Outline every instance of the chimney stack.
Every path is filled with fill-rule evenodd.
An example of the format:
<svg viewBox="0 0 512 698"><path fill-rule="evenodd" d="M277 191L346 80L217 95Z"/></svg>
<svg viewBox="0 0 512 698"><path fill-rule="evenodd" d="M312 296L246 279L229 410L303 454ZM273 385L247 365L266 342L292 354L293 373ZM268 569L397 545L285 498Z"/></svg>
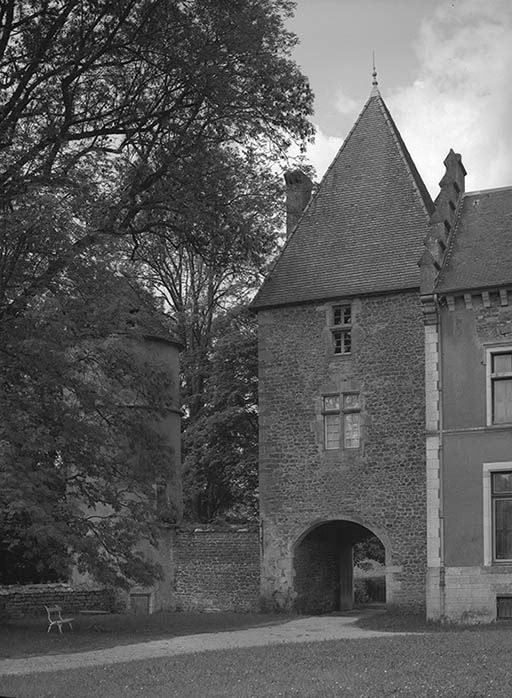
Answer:
<svg viewBox="0 0 512 698"><path fill-rule="evenodd" d="M313 183L308 176L299 170L287 171L284 176L286 184L286 207L287 211L286 222L286 237L288 239L296 227L301 216L311 197L313 187Z"/></svg>
<svg viewBox="0 0 512 698"><path fill-rule="evenodd" d="M435 281L444 261L451 232L456 223L459 207L464 195L466 171L462 162L461 156L451 149L444 161L446 171L440 182L440 192L434 203L435 207L429 222L429 229L424 242L425 249L419 262L421 273L420 291L423 299L432 298ZM433 322L434 315L430 314L428 322Z"/></svg>
<svg viewBox="0 0 512 698"><path fill-rule="evenodd" d="M435 211L431 218L431 223L441 224L438 237L446 244L451 230L455 223L460 202L464 195L466 171L462 162L461 155L456 153L451 148L448 154L444 161L445 169L445 174L439 183L440 191L435 203Z"/></svg>

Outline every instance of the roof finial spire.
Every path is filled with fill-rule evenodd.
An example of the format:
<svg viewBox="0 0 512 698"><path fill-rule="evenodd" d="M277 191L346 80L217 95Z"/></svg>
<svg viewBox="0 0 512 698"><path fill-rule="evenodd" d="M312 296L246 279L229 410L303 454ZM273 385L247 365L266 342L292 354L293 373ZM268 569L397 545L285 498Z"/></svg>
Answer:
<svg viewBox="0 0 512 698"><path fill-rule="evenodd" d="M375 64L375 52L373 49L372 53L373 63L372 82L372 86L371 95L369 96L375 96L380 94L378 89L377 72Z"/></svg>

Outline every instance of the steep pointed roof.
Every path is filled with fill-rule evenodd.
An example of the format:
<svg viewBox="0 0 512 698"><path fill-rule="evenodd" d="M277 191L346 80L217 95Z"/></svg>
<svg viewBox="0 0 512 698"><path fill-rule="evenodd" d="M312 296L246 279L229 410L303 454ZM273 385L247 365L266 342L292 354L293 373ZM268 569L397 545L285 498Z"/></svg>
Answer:
<svg viewBox="0 0 512 698"><path fill-rule="evenodd" d="M308 206L271 272L253 301L253 307L259 308L419 287L419 270L417 264L421 254L429 217L433 210L432 200L375 84L369 98L355 124L325 175L316 194Z"/></svg>

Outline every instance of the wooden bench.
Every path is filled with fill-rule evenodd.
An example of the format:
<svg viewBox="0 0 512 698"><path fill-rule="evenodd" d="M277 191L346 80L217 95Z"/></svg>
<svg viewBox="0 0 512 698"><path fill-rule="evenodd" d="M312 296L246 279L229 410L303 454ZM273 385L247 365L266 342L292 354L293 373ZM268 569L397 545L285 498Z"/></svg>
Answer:
<svg viewBox="0 0 512 698"><path fill-rule="evenodd" d="M62 611L61 607L57 605L49 606L44 605L47 613L49 626L48 627L47 632L50 632L52 626L56 625L58 628L60 633L62 633L62 624L68 624L72 630L72 623L74 619L70 617L66 618L62 618Z"/></svg>

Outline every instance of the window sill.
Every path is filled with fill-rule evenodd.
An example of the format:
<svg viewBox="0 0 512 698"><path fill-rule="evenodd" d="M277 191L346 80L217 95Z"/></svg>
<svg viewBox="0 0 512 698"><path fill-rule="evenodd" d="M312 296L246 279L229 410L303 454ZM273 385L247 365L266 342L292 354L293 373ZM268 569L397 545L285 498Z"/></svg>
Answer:
<svg viewBox="0 0 512 698"><path fill-rule="evenodd" d="M506 561L494 561L490 563L484 565L484 569L488 572L492 574L506 574L504 573L512 574L512 560L508 560Z"/></svg>

